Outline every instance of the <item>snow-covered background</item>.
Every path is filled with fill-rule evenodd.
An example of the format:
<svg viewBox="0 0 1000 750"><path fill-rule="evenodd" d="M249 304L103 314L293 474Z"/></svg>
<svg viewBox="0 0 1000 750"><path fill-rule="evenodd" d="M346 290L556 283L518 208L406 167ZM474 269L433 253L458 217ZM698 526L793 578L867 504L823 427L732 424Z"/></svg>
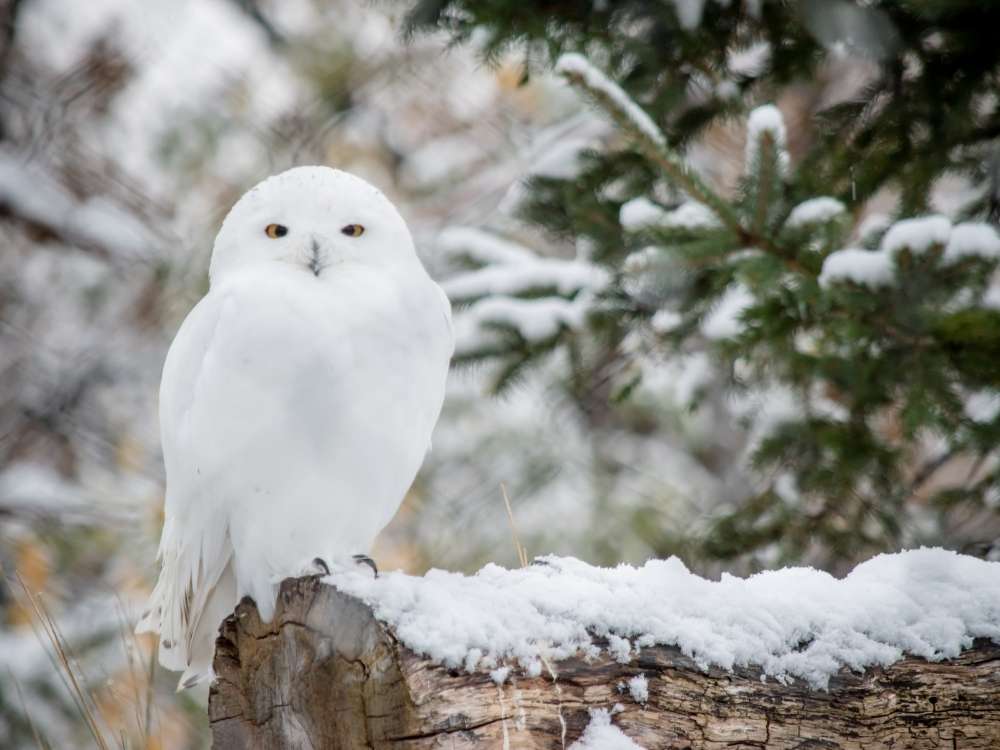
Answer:
<svg viewBox="0 0 1000 750"><path fill-rule="evenodd" d="M84 721L51 656L53 647L14 573L45 605L93 689L88 708L111 734L151 735L164 747L200 747L207 738L201 696L172 696L163 683L147 694L150 643L132 638L129 627L153 578L164 486L156 417L156 390L166 346L186 313L204 291L211 242L228 207L251 183L293 164L326 163L357 172L389 193L407 219L427 264L438 275L447 265L439 240L445 227L483 224L530 169L564 170L578 149L606 130L557 79L541 77L522 87L516 59L485 68L471 49L449 49L443 38L401 39L401 6L298 0L269 4L261 16L230 0L104 0L83 5L65 0L32 0L19 5L12 36L0 46L0 561L0 747L34 746L33 722L60 748L87 741ZM588 439L562 419L541 378L501 402L489 400L475 372L457 374L430 464L377 551L381 567L420 573L431 565L472 569L481 562L515 560L499 483L507 481L518 522L527 536L585 506ZM541 452L532 444L542 431L561 436ZM575 531L560 523L561 533L584 534L590 517L582 515Z"/></svg>

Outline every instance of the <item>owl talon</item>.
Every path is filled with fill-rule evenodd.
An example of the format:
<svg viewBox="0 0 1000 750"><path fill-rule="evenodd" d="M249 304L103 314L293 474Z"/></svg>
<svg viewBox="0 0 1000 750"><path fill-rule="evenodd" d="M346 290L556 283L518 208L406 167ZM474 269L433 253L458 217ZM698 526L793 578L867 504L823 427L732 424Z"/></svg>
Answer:
<svg viewBox="0 0 1000 750"><path fill-rule="evenodd" d="M313 566L322 571L322 575L330 575L330 569L327 563L320 557L315 557L312 562Z"/></svg>
<svg viewBox="0 0 1000 750"><path fill-rule="evenodd" d="M379 575L377 566L374 560L367 555L361 554L356 554L351 557L357 565L368 565L372 570L376 579Z"/></svg>

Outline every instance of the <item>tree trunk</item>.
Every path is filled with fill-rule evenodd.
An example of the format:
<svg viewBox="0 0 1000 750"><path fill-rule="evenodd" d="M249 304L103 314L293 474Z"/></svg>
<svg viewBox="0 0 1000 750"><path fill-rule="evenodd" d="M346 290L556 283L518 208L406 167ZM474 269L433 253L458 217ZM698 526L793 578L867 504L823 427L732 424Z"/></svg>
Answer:
<svg viewBox="0 0 1000 750"><path fill-rule="evenodd" d="M552 664L550 672L534 679L512 673L507 683L498 687L487 675L458 672L435 666L402 646L364 604L311 577L283 582L274 622L262 625L252 602L245 599L223 624L214 661L218 679L211 689L209 714L216 750L299 748L511 748L565 748L577 739L589 722L588 709L623 706L613 723L647 750L666 748L776 748L802 750L903 748L1000 749L1000 646L981 640L954 661L932 663L909 657L891 666L836 676L826 693L799 683L781 684L749 669L703 671L674 648L647 647L628 665L604 658L588 662L576 658ZM641 673L648 677L648 703L639 705L621 683Z"/></svg>

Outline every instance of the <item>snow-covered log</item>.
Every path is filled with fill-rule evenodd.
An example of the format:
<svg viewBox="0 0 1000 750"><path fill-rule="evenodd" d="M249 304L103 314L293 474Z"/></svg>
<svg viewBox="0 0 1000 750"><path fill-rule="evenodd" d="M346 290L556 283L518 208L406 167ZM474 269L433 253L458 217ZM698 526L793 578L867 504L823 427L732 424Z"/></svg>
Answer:
<svg viewBox="0 0 1000 750"><path fill-rule="evenodd" d="M252 602L246 599L220 629L209 712L216 750L299 748L646 748L793 748L800 750L1000 747L1000 647L994 632L998 607L996 565L939 550L878 557L842 580L804 569L713 582L693 576L676 561L655 561L642 568L603 570L556 558L525 570L507 571L492 566L470 577L437 571L420 578L390 573L374 581L357 574L284 581L274 621L262 624ZM623 615L629 596L649 596L645 610L632 618ZM595 605L578 616L590 633L575 632L566 612L580 613L582 600ZM614 634L630 621L632 640ZM647 585L654 575L665 587L657 592ZM669 632L677 645L662 645ZM534 633L521 648L515 640ZM617 612L608 596L623 602Z"/></svg>

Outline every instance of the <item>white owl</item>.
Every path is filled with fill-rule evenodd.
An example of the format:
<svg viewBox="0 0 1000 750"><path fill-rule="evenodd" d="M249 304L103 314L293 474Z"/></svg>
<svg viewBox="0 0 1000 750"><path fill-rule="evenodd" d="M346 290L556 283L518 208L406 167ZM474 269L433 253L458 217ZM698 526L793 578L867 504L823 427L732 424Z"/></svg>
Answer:
<svg viewBox="0 0 1000 750"><path fill-rule="evenodd" d="M167 480L164 524L159 551L162 571L137 630L160 633L159 662L169 669L184 672L179 686L190 687L210 675L217 627L245 594L253 598L263 619L273 617L277 586L284 577L303 573L315 558L334 566L368 553L376 535L393 517L425 456L442 404L453 341L449 300L423 269L404 220L381 192L354 175L325 167L299 167L267 179L245 194L227 215L215 242L210 267L210 290L185 319L167 355L160 390L161 433Z"/></svg>

